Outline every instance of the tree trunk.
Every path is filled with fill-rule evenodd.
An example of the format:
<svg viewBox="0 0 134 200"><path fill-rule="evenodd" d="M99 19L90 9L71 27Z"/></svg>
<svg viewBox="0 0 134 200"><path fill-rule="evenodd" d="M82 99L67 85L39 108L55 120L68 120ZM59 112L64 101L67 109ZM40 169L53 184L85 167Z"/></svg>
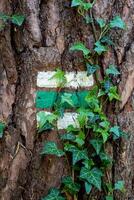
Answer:
<svg viewBox="0 0 134 200"><path fill-rule="evenodd" d="M70 1L64 0L15 0L11 1L7 0L0 0L0 11L7 14L20 13L26 16L25 24L21 27L16 27L11 24L7 25L0 33L0 121L4 121L7 125L4 136L0 141L0 196L2 200L40 200L42 196L46 195L50 187L59 187L61 178L67 171L66 165L63 159L47 157L43 158L39 155L42 147L42 143L47 140L58 140L57 134L53 132L38 136L36 132L36 113L35 102L36 82L37 72L45 70L52 70L58 67L68 71L77 70L83 67L77 58L69 52L69 47L76 41L84 41L90 49L93 43L93 35L90 27L84 24L83 19L77 14L76 10L70 7ZM107 20L111 19L114 15L119 15L123 18L127 25L127 30L123 31L115 31L111 33L116 46L108 52L102 59L103 68L106 68L110 63L115 64L119 67L121 74L120 79L118 80L121 97L121 103L112 108L114 121L122 127L122 129L130 134L130 139L126 141L122 140L113 146L113 155L115 162L111 172L113 181L120 180L124 180L126 187L126 193L122 195L117 193L115 195L116 200L134 200L134 165L133 161L134 157L134 95L133 91L134 85L134 38L133 34L134 28L134 4L133 0L97 0L93 10L93 14L95 18L103 18Z"/></svg>

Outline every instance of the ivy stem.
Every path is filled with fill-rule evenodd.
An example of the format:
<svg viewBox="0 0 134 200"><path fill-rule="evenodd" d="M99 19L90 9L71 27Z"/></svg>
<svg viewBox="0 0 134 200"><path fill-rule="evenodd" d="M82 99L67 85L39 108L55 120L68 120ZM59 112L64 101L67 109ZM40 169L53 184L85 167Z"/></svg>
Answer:
<svg viewBox="0 0 134 200"><path fill-rule="evenodd" d="M73 167L72 169L72 179L74 183L75 181L75 173ZM74 193L73 199L76 200L77 200L77 197Z"/></svg>
<svg viewBox="0 0 134 200"><path fill-rule="evenodd" d="M94 34L95 41L97 41L97 37L96 32L97 32L95 27L94 22L92 11L90 8L90 14L92 27L93 31L93 36Z"/></svg>
<svg viewBox="0 0 134 200"><path fill-rule="evenodd" d="M72 172L69 160L66 153L65 152L65 157L68 167L70 176L72 173ZM58 130L56 126L58 136L60 139L60 135ZM62 140L60 140L63 147L64 147L64 142L63 144Z"/></svg>

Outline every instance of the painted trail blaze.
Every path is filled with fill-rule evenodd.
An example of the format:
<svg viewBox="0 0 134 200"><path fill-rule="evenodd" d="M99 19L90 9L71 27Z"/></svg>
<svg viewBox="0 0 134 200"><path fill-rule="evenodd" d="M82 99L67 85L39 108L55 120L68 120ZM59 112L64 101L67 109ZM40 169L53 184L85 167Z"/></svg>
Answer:
<svg viewBox="0 0 134 200"><path fill-rule="evenodd" d="M37 118L38 124L41 120L41 116L40 118L39 113L42 112L52 114L51 110L55 107L55 102L60 102L61 98L65 95L69 95L74 106L73 107L67 103L65 103L65 110L68 110L64 113L63 117L58 118L57 121L57 128L59 129L63 129L67 128L71 124L76 127L78 126L77 118L78 114L74 112L74 110L80 107L87 108L87 104L85 100L86 95L87 95L90 88L94 83L93 76L87 76L87 72L86 71L72 72L65 72L66 82L64 86L60 92L57 92L58 84L55 79L52 79L52 78L56 72L54 71L46 71L48 72L42 71L44 72L38 72L37 79L37 90L35 104L36 102L37 114Z"/></svg>

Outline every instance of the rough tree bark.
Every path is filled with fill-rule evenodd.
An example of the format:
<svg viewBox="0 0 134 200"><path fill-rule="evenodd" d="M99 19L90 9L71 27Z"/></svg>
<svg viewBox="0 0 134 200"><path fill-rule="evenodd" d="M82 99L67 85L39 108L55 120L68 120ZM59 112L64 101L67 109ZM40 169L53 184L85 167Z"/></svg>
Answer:
<svg viewBox="0 0 134 200"><path fill-rule="evenodd" d="M75 41L84 41L90 49L93 45L93 36L90 27L85 26L82 18L78 16L76 11L70 8L70 1L66 0L12 0L0 0L0 11L7 14L18 13L24 14L26 18L24 25L20 28L11 25L7 25L4 30L0 32L0 120L6 121L7 127L3 138L0 142L0 199L5 200L40 200L42 196L46 194L49 188L54 186L59 187L61 176L67 172L63 159L53 158L47 158L42 159L39 154L44 140L49 140L53 139L58 140L56 133L37 136L36 131L36 111L35 106L36 76L38 70L54 69L58 66L68 70L77 70L81 65L79 60L73 55L69 53L68 48ZM134 95L133 91L134 83L134 37L133 33L134 29L134 0L98 0L93 11L94 17L101 17L109 20L116 14L121 15L127 25L127 31L113 31L112 36L116 44L115 48L110 50L101 61L105 69L109 63L113 63L117 64L121 72L120 80L118 80L120 93L122 98L121 104L117 108L113 107L113 111L114 121L130 134L130 138L127 142L122 140L118 143L114 144L113 151L113 155L115 162L112 171L112 178L114 181L121 179L125 180L126 186L126 193L122 195L115 194L115 200L134 200Z"/></svg>

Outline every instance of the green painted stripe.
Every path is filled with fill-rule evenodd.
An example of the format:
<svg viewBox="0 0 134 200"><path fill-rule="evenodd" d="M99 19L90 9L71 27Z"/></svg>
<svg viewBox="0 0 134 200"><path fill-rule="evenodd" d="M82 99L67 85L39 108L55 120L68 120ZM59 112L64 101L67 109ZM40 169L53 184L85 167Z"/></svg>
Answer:
<svg viewBox="0 0 134 200"><path fill-rule="evenodd" d="M53 107L55 103L56 102L60 102L61 96L66 93L68 93L72 95L72 97L71 97L75 108L82 107L86 108L87 106L87 102L86 104L85 98L88 93L88 91L84 90L86 91L70 92L61 92L59 93L55 91L37 91L36 98L36 108L45 109L49 109ZM71 107L67 104L65 104L65 109L70 109Z"/></svg>

